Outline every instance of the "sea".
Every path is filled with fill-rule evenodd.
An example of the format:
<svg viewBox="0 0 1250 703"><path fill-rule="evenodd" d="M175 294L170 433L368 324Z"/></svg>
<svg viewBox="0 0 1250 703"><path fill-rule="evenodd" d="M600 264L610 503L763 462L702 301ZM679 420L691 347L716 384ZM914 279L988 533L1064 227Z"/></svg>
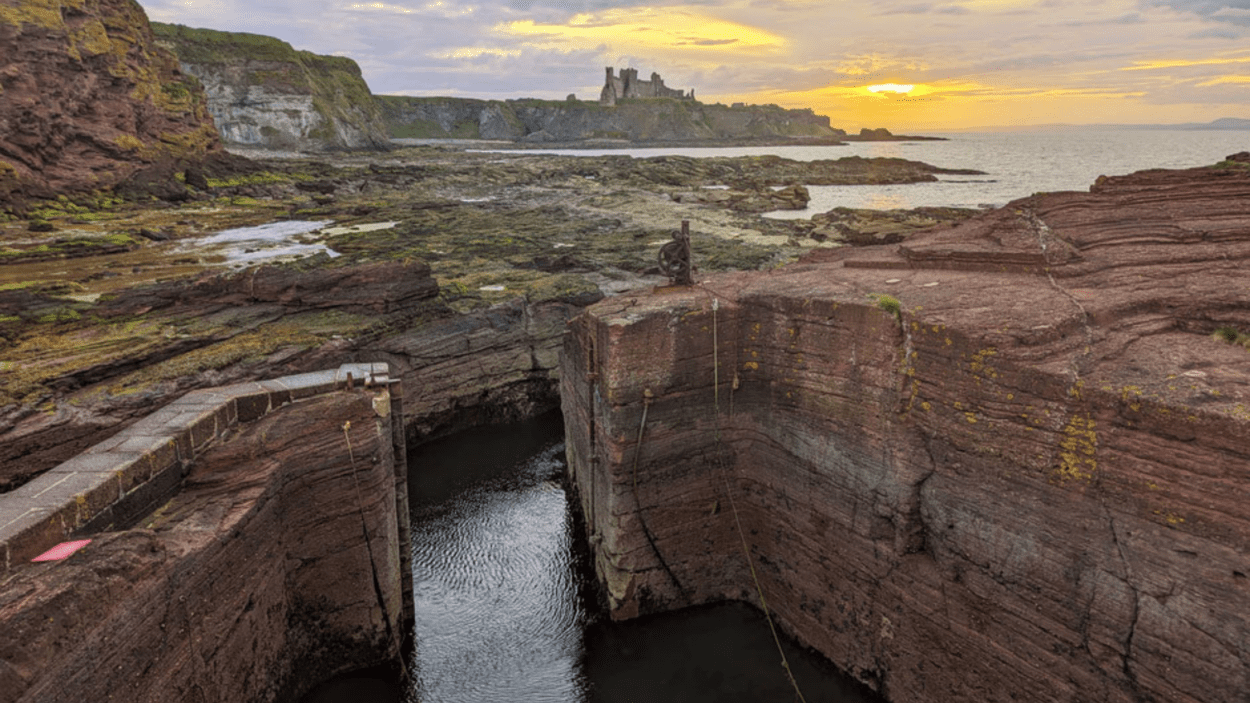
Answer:
<svg viewBox="0 0 1250 703"><path fill-rule="evenodd" d="M802 161L839 158L847 156L904 158L952 169L977 169L986 175L940 175L937 182L897 185L808 186L812 198L806 210L773 212L765 216L779 218L806 218L839 207L875 209L906 209L924 206L939 206L988 209L1040 192L1085 191L1101 175L1121 175L1152 168L1187 168L1213 164L1238 151L1250 151L1250 130L1186 130L1072 129L1048 131L928 133L924 136L944 137L947 141L852 142L842 146L765 146L717 148L575 149L531 150L515 153L548 153L579 156L626 154L639 158L667 155L681 155L699 157L759 155L770 154Z"/></svg>

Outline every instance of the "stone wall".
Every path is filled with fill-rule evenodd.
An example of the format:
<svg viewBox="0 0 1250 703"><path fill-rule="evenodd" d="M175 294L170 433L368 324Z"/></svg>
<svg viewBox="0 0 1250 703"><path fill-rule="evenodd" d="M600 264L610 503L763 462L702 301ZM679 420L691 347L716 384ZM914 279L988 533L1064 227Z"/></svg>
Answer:
<svg viewBox="0 0 1250 703"><path fill-rule="evenodd" d="M665 289L602 301L573 322L561 368L569 460L599 573L616 619L722 599L758 602L739 538L740 524L770 606L782 626L893 701L1242 701L1250 687L1250 510L1243 498L1250 481L1250 353L1210 335L1218 325L1245 325L1249 304L1237 271L1250 255L1250 213L1240 195L1250 186L1243 174L1196 171L1101 180L1092 194L1058 194L1021 201L958 226L915 236L901 247L820 252L823 261L767 273L718 277L689 289ZM1131 233L1108 223L1136 222Z"/></svg>
<svg viewBox="0 0 1250 703"><path fill-rule="evenodd" d="M401 668L412 619L411 574L408 558L406 463L403 439L401 386L387 379L384 366L349 365L338 370L195 392L0 499L0 540L7 560L0 595L0 701L162 700L295 700L321 681L343 671L380 665ZM29 558L65 538L93 539L90 545L64 561L31 565Z"/></svg>

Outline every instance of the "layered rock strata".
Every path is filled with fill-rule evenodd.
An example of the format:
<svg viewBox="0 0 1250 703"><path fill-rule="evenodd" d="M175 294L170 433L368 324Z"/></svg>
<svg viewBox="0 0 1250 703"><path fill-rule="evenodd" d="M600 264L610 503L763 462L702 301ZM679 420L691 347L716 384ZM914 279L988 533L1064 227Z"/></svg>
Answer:
<svg viewBox="0 0 1250 703"><path fill-rule="evenodd" d="M103 320L140 318L168 329L194 329L202 319L224 323L197 334L168 335L98 348L85 344L69 354L98 355L92 364L80 359L55 375L54 383L67 400L50 413L28 404L0 406L0 492L13 489L149 413L153 406L193 389L296 373L367 359L391 362L394 376L419 391L405 408L405 426L414 440L479 424L517 419L557 406L555 379L565 321L602 296L591 286L543 297L519 298L461 315L437 301L438 287L425 263L413 261L308 269L291 266L266 266L127 291L95 310Z"/></svg>
<svg viewBox="0 0 1250 703"><path fill-rule="evenodd" d="M28 530L5 519L0 534L9 562L0 593L0 701L163 700L294 700L335 673L379 665L402 667L404 634L411 631L411 581L407 580L407 490L400 387L375 371L355 367L197 393L72 461L43 489L0 496L0 516L59 494L65 499ZM85 549L60 562L29 564L40 536L61 539L39 525L71 530L68 536L93 540ZM122 516L132 495L160 509ZM174 494L153 501L143 493L162 486ZM148 479L135 468L169 464ZM111 462L129 467L115 471L103 466Z"/></svg>
<svg viewBox="0 0 1250 703"><path fill-rule="evenodd" d="M319 55L294 49L287 43L271 37L157 23L151 24L159 42L177 55L183 71L202 82L207 96L207 106L226 144L277 150L318 151L345 149L378 149L388 146L389 139L381 114L356 62L349 58Z"/></svg>
<svg viewBox="0 0 1250 703"><path fill-rule="evenodd" d="M158 193L183 190L173 176L220 149L220 142L206 107L205 94L195 81L182 74L173 55L155 45L144 11L134 0L18 1L0 2L0 55L5 57L0 74L0 208L17 208L30 197L46 198L61 194L109 189L131 178L150 190L155 179Z"/></svg>
<svg viewBox="0 0 1250 703"><path fill-rule="evenodd" d="M1032 197L956 225L921 233L899 246L818 251L808 262L768 273L725 275L686 289L661 289L602 301L573 322L561 368L569 458L598 572L616 619L726 598L756 602L755 584L740 542L745 539L767 603L782 626L893 701L1244 701L1250 686L1250 511L1243 496L1250 481L1250 354L1243 345L1250 315L1244 272L1250 259L1250 172L1231 160L1220 168L1149 172L1100 180L1089 192Z"/></svg>
<svg viewBox="0 0 1250 703"><path fill-rule="evenodd" d="M241 272L217 274L128 291L101 305L96 312L102 320L144 318L184 327L197 319L224 319L225 325L200 335L163 335L154 338L107 345L103 355L87 341L69 350L70 356L98 354L92 363L75 363L73 370L51 368L58 388L80 399L49 413L27 404L10 404L0 410L0 491L12 489L150 413L153 408L194 389L316 370L359 360L362 353L339 335L323 340L313 332L320 316L331 315L386 316L398 325L422 314L424 303L438 293L426 264L395 262L306 271L295 267L263 266ZM110 397L101 390L134 383L134 391ZM228 368L212 368L214 357L233 362ZM154 366L170 364L170 371L153 373ZM274 353L260 353L272 344Z"/></svg>

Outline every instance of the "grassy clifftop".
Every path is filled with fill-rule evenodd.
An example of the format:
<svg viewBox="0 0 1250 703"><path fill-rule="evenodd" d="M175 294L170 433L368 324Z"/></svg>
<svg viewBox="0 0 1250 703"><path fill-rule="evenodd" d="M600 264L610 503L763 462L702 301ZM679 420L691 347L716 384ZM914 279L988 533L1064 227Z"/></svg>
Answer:
<svg viewBox="0 0 1250 703"><path fill-rule="evenodd" d="M165 42L177 55L182 62L196 64L223 64L246 60L273 61L296 61L299 53L288 43L277 38L255 34L188 27L182 25L151 22L153 33L159 41Z"/></svg>

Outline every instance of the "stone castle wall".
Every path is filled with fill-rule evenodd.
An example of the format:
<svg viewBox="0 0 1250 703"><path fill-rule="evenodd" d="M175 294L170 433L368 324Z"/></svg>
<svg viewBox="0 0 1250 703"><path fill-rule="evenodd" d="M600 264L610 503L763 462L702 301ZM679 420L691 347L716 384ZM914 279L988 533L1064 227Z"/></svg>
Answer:
<svg viewBox="0 0 1250 703"><path fill-rule="evenodd" d="M649 80L639 80L637 68L621 68L619 76L615 75L612 67L607 67L605 83L601 91L600 103L604 105L614 105L618 99L649 98L664 98L694 100L694 90L687 92L678 89L667 88L659 74L653 72Z"/></svg>

